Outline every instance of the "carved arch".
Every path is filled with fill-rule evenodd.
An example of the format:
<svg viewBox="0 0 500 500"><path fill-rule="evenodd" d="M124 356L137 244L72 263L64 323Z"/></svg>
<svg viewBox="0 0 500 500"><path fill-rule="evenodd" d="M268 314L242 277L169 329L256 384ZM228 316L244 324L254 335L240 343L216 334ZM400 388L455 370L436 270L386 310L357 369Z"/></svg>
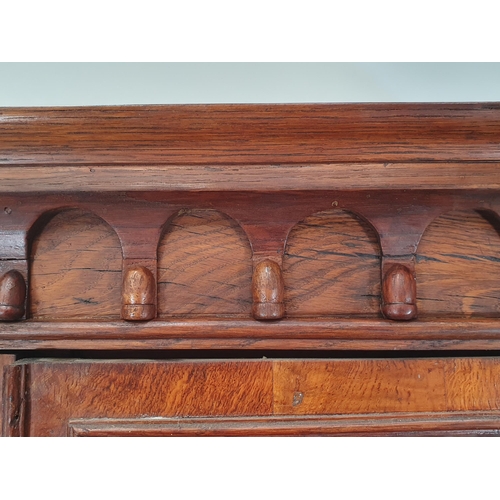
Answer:
<svg viewBox="0 0 500 500"><path fill-rule="evenodd" d="M447 211L432 222L424 233L417 249L416 262L417 286L417 300L420 317L500 317L500 219L494 211L477 210L466 210Z"/></svg>
<svg viewBox="0 0 500 500"><path fill-rule="evenodd" d="M341 316L345 315L380 316L380 248L378 236L371 225L367 221L351 212L336 209L316 213L303 220L291 230L288 238L283 265L283 272L285 284L285 298L288 316Z"/></svg>
<svg viewBox="0 0 500 500"><path fill-rule="evenodd" d="M252 254L249 241L241 226L233 219L220 211L205 209L183 209L168 221L158 248L158 316L211 316L224 315L250 317L252 303L251 292L252 268Z"/></svg>
<svg viewBox="0 0 500 500"><path fill-rule="evenodd" d="M118 319L120 315L120 301L122 274L122 251L118 236L109 224L94 213L76 208L60 208L43 214L33 226L30 232L30 265L29 316L38 319L92 319L99 318Z"/></svg>

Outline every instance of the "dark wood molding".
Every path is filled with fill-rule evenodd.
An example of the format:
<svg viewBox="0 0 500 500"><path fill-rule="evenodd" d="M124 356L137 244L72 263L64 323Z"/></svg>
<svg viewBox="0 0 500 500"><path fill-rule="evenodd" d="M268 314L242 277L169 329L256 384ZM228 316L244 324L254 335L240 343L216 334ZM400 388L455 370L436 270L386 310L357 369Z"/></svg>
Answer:
<svg viewBox="0 0 500 500"><path fill-rule="evenodd" d="M234 437L253 436L406 436L500 436L500 416L499 412L470 412L403 413L354 415L299 416L234 417L186 418L96 419L76 419L68 422L68 437L153 437L226 436Z"/></svg>
<svg viewBox="0 0 500 500"><path fill-rule="evenodd" d="M396 322L380 319L286 319L270 322L240 319L211 318L207 319L178 318L166 321L158 320L131 323L123 321L29 321L1 324L0 348L7 349L133 349L273 349L370 350L500 350L499 319L439 320L421 320L410 322Z"/></svg>
<svg viewBox="0 0 500 500"><path fill-rule="evenodd" d="M477 103L473 104L364 104L214 105L135 106L70 108L0 108L0 161L4 164L32 165L105 164L167 164L171 165L236 164L286 164L343 162L470 161L499 161L500 105L496 103Z"/></svg>

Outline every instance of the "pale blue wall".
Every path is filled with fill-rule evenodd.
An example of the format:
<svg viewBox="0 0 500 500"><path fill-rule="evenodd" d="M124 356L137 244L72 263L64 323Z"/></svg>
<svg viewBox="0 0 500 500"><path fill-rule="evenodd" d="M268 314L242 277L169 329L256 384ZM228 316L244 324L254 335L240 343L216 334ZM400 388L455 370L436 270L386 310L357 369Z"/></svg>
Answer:
<svg viewBox="0 0 500 500"><path fill-rule="evenodd" d="M435 102L500 101L500 63L494 63L0 63L0 106L49 106L127 104L210 103L337 102Z"/></svg>

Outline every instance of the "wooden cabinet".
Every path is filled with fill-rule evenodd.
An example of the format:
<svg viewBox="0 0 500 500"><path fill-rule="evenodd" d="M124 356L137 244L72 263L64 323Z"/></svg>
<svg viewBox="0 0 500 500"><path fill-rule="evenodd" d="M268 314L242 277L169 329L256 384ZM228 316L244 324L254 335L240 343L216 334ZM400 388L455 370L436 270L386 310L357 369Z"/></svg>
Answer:
<svg viewBox="0 0 500 500"><path fill-rule="evenodd" d="M0 109L0 357L4 436L204 435L497 435L500 431L500 358L496 357L500 344L500 104L487 103L452 105L266 105Z"/></svg>
<svg viewBox="0 0 500 500"><path fill-rule="evenodd" d="M497 358L472 358L388 359L300 359L272 360L114 361L40 359L15 363L6 370L6 400L7 410L4 433L8 435L63 436L116 436L131 435L148 436L201 435L347 435L366 434L389 435L498 435L500 422L500 394L496 383L500 374L500 363Z"/></svg>

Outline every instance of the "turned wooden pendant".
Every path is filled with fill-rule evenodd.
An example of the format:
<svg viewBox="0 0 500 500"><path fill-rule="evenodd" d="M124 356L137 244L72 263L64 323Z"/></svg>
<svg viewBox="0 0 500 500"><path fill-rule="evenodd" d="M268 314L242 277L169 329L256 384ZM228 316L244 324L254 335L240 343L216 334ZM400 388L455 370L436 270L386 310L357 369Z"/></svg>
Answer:
<svg viewBox="0 0 500 500"><path fill-rule="evenodd" d="M252 289L253 299L253 305L252 312L255 319L260 320L273 320L282 318L285 314L284 297L284 285L281 268L277 263L268 259L262 261L255 265L253 273Z"/></svg>
<svg viewBox="0 0 500 500"><path fill-rule="evenodd" d="M134 266L127 269L124 275L122 293L122 318L126 320L135 321L142 321L152 319L156 317L155 293L155 279L150 270L142 266Z"/></svg>
<svg viewBox="0 0 500 500"><path fill-rule="evenodd" d="M4 274L0 279L0 321L12 321L21 319L25 313L26 285L23 275L18 270L11 270Z"/></svg>
<svg viewBox="0 0 500 500"><path fill-rule="evenodd" d="M393 264L384 275L382 286L382 313L386 318L394 320L409 320L413 319L417 316L416 295L416 281L412 273L408 267L400 264Z"/></svg>

